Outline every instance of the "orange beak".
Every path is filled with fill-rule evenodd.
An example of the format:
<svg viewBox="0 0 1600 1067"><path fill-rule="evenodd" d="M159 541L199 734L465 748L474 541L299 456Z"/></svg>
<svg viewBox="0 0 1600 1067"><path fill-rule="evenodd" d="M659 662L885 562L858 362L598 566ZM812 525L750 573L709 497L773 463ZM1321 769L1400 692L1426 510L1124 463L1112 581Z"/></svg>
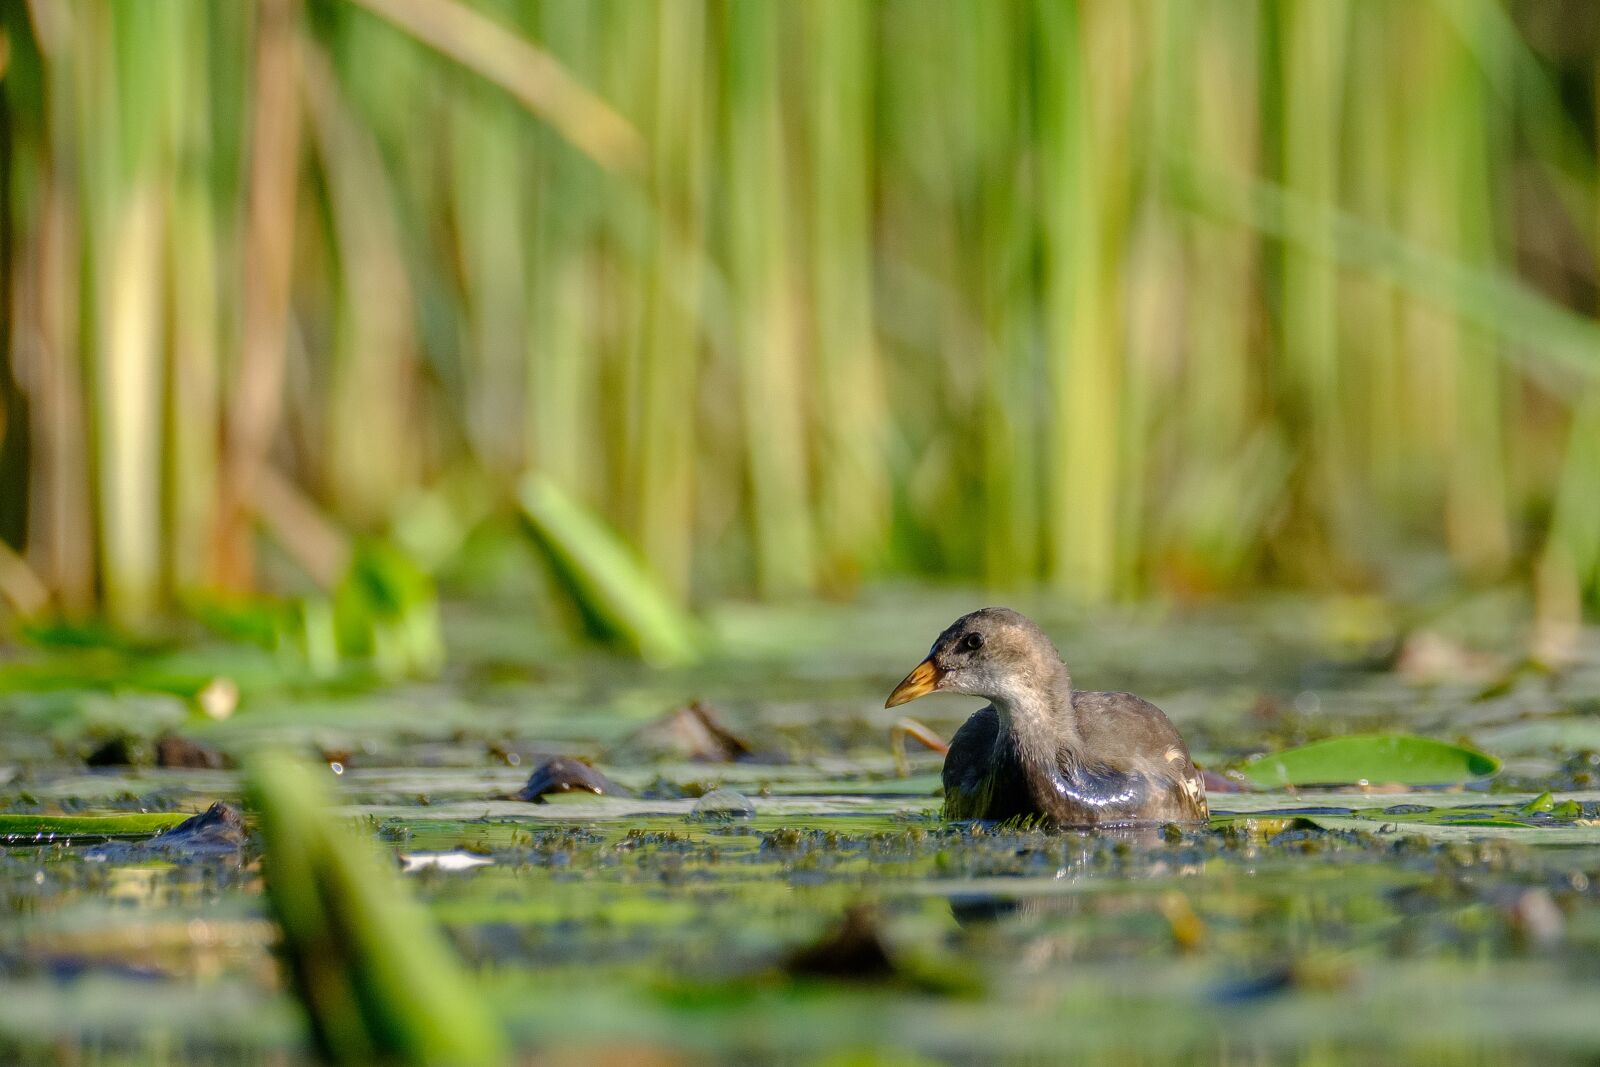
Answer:
<svg viewBox="0 0 1600 1067"><path fill-rule="evenodd" d="M885 708L892 708L908 702L935 691L944 673L934 662L930 656L917 665L912 671L890 694L885 704Z"/></svg>

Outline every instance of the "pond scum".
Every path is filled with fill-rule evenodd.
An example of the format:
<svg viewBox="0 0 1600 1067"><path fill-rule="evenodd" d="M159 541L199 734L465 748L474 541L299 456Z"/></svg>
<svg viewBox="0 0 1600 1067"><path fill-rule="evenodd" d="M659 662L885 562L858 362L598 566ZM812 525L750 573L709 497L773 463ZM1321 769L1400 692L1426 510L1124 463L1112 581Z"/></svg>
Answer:
<svg viewBox="0 0 1600 1067"><path fill-rule="evenodd" d="M1351 646L1314 639L1316 607L1170 622L1052 620L1084 678L1131 677L1172 711L1203 764L1220 771L1299 740L1371 730L1458 738L1505 758L1500 774L1459 788L1213 792L1211 827L1096 836L938 820L937 756L912 754L910 777L895 775L881 697L903 668L904 649L885 618L943 619L949 603L941 597L839 611L808 639L794 617L758 617L788 635L786 655L653 675L590 654L557 666L460 654L457 679L363 693L259 692L222 723L150 698L61 689L7 697L9 748L0 832L52 818L56 840L6 839L0 875L0 1059L24 1063L300 1063L313 1059L312 1033L344 1063L385 1051L394 1062L857 1062L1582 1063L1600 1049L1600 1028L1588 1006L1600 992L1600 743L1591 712L1600 689L1600 655L1558 674L1521 672L1493 683L1411 677ZM259 769L249 795L237 770L82 767L108 713L126 731L179 730ZM249 837L222 850L109 838L120 812L197 812L216 798L249 808ZM689 762L649 725L688 691L704 697L764 758ZM507 799L550 752L594 759L621 788L617 795ZM1147 651L1196 644L1201 633L1239 658L1205 668ZM814 675L841 626L878 634L834 655L826 681ZM301 766L262 765L263 745L296 750ZM931 704L932 725L946 732L967 709ZM751 696L758 675L774 696Z"/></svg>

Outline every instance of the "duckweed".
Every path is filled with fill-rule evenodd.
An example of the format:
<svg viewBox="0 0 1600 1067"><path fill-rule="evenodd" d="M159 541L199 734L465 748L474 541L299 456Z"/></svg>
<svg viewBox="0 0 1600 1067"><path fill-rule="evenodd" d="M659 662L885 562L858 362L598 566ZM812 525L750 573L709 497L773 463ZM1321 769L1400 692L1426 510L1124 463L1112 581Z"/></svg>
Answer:
<svg viewBox="0 0 1600 1067"><path fill-rule="evenodd" d="M521 670L508 658L462 693L441 685L315 698L252 699L227 721L195 726L205 742L232 753L268 738L302 751L352 753L342 774L327 773L343 819L393 853L456 853L493 860L478 868L405 874L523 1050L586 1056L620 1048L695 1062L817 1061L890 1045L931 1062L1075 1058L1084 1062L1373 1062L1423 1048L1432 1063L1568 1063L1600 1050L1600 972L1587 963L1600 948L1600 780L1600 757L1562 741L1574 711L1600 696L1596 664L1520 681L1516 708L1464 685L1411 686L1379 664L1351 664L1254 630L1254 658L1224 673L1196 674L1196 656L1164 668L1168 629L1128 623L1075 630L1074 666L1086 683L1134 687L1168 708L1208 767L1233 767L1266 748L1383 727L1470 744L1507 760L1493 787L1400 792L1214 793L1212 825L1095 836L1016 825L945 824L937 816L937 756L913 755L910 779L894 776L881 697L904 670L903 625L846 652L804 633L784 640L795 661L706 667L659 680L582 661ZM255 847L218 855L163 855L53 842L0 849L0 1061L309 1063L295 1008L273 965ZM190 813L239 792L232 770L83 767L73 744L22 743L0 777L0 813L34 816ZM717 704L731 729L788 762L604 761L604 754L692 694ZM782 966L864 902L890 968L871 982L792 973ZM554 755L592 759L627 795L552 794L542 806L503 799ZM729 821L686 818L712 788L754 798L754 815ZM948 737L967 707L929 705L930 725ZM830 655L825 680L807 666Z"/></svg>

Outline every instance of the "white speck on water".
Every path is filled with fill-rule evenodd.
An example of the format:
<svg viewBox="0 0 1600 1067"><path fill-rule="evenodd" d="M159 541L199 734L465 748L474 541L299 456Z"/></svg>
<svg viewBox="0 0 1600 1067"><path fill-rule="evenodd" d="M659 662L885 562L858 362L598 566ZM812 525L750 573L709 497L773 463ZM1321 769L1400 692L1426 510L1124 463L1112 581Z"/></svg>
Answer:
<svg viewBox="0 0 1600 1067"><path fill-rule="evenodd" d="M402 870L407 873L424 869L434 869L451 872L467 870L493 864L493 859L482 855L461 850L441 852L426 852L400 853L399 857L402 863Z"/></svg>

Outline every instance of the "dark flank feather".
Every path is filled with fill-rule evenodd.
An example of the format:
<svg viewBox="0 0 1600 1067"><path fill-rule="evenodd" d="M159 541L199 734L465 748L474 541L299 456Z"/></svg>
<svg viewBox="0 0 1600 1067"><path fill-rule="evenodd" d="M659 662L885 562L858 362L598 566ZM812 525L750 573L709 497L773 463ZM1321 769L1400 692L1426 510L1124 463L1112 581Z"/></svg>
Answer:
<svg viewBox="0 0 1600 1067"><path fill-rule="evenodd" d="M1001 736L999 715L991 704L974 713L955 735L943 767L944 817L956 820L978 819L999 821L1020 817L1044 818L1060 826L1126 825L1131 823L1204 822L1209 814L1200 774L1191 761L1181 736L1158 708L1128 693L1074 692L1074 711L1087 704L1093 715L1123 721L1136 741L1097 755L1115 762L1079 763L1070 752L1058 754L1056 770L1061 787L1041 775L1029 776L1009 736Z"/></svg>

